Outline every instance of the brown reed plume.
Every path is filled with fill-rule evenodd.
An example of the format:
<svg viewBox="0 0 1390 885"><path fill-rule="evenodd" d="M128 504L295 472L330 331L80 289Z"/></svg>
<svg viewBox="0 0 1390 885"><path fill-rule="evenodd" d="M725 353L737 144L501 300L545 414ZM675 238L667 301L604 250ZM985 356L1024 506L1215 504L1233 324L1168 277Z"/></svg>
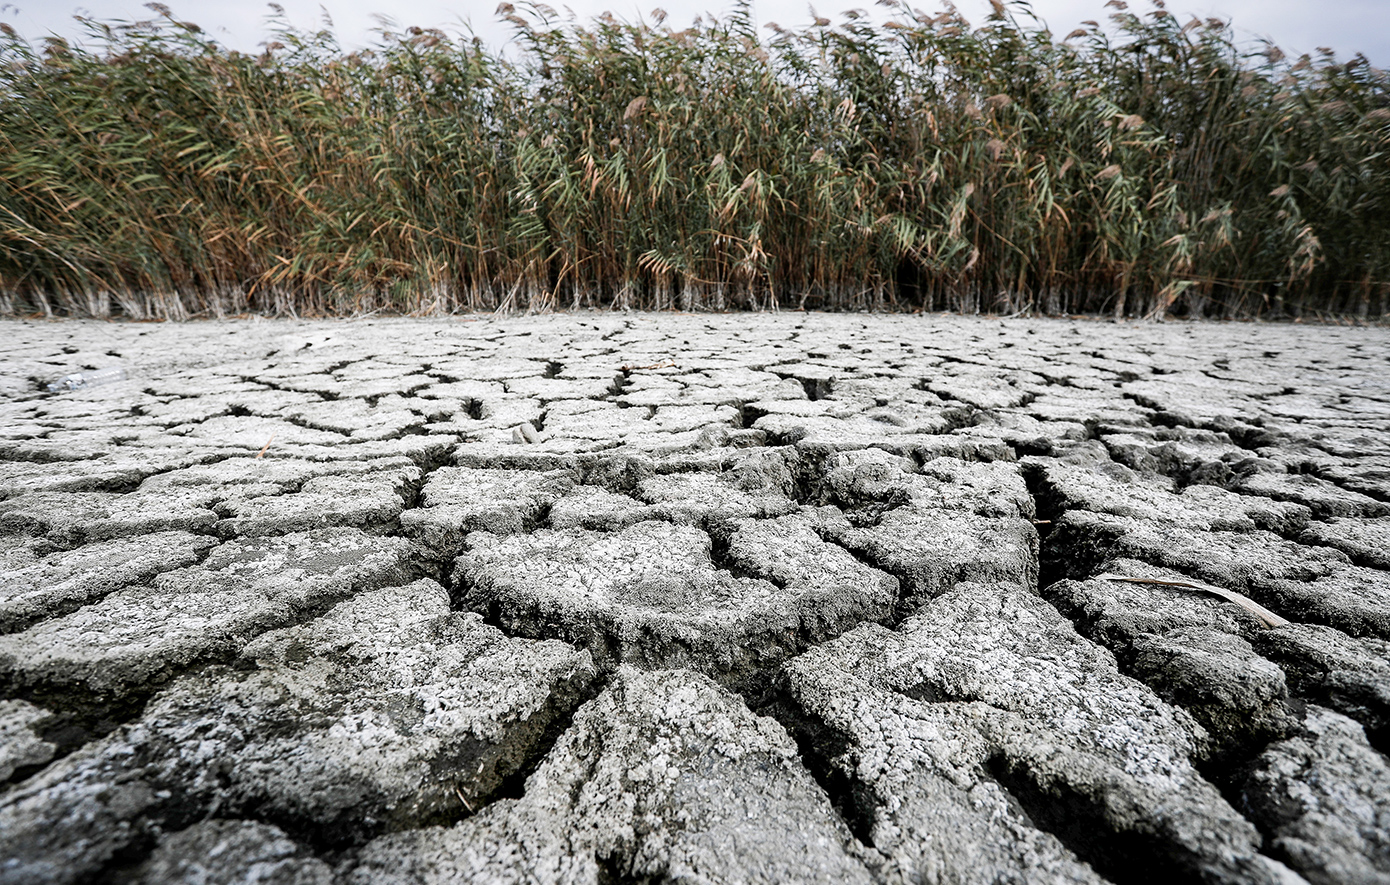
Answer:
<svg viewBox="0 0 1390 885"><path fill-rule="evenodd" d="M899 4L883 26L856 17L758 36L745 6L723 22L706 17L687 30L604 17L583 26L558 26L546 6L499 9L517 30L519 51L506 56L429 29L382 35L370 51L342 52L331 34L278 27L260 56L228 51L161 7L148 24L88 23L91 41L29 43L7 28L0 37L0 312L174 318L245 313L336 315L382 310L417 314L601 306L686 310L785 307L1206 316L1385 313L1390 277L1390 79L1361 58L1284 58L1276 48L1244 55L1223 21L1180 22L1159 4L1141 16L1116 0L1114 39L1093 25L1058 40L1018 6L1001 6L976 28L952 10L928 17Z"/></svg>

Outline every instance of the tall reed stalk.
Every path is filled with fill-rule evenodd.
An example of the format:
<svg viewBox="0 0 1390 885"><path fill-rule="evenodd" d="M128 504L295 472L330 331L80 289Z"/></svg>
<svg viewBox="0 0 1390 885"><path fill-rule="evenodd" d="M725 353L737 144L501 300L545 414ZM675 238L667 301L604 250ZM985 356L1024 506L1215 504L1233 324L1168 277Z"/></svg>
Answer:
<svg viewBox="0 0 1390 885"><path fill-rule="evenodd" d="M260 56L228 51L157 5L153 23L89 24L90 42L28 41L0 27L0 312L171 318L256 312L305 315L605 306L657 309L814 308L1217 316L1384 313L1390 288L1390 78L1364 60L1241 52L1223 21L1178 21L1157 1L1141 16L1115 0L1113 37L1093 26L1059 39L1030 17L1025 3L1001 5L977 28L951 10L929 17L900 4L882 26L855 15L759 37L744 6L723 22L707 17L685 30L602 17L585 26L557 25L547 7L500 7L519 39L508 55L428 29L382 35L370 51L342 52L332 35L277 28Z"/></svg>

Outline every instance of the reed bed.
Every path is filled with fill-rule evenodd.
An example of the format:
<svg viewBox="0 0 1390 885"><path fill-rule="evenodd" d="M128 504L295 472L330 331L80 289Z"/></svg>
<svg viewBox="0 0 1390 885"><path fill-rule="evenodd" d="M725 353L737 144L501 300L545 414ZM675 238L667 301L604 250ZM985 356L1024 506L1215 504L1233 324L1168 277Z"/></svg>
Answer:
<svg viewBox="0 0 1390 885"><path fill-rule="evenodd" d="M1224 21L1179 21L1158 2L1140 14L1112 0L1114 25L1053 36L1015 2L974 27L952 9L930 16L895 3L886 25L852 13L799 30L756 30L746 9L675 32L657 10L650 21L559 24L546 6L500 7L518 38L507 53L433 30L384 33L369 51L343 52L331 33L275 28L262 55L231 52L157 5L151 23L88 23L91 40L30 42L0 25L0 312L164 318L237 314L320 315L603 307L653 309L908 309L1131 316L1384 315L1390 280L1390 77L1364 60L1242 52Z"/></svg>

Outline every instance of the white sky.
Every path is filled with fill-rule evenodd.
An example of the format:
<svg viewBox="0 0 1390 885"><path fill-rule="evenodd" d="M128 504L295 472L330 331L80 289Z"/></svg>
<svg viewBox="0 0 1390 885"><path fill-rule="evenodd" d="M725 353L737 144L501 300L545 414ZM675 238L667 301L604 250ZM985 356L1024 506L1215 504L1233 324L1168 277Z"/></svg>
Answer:
<svg viewBox="0 0 1390 885"><path fill-rule="evenodd" d="M1361 51L1378 67L1390 67L1390 0L1168 0L1168 9L1185 21L1190 14L1231 19L1240 38L1270 37L1291 57L1327 45L1344 60ZM493 46L505 41L511 33L494 19L495 0L280 0L295 27L318 29L325 10L332 18L341 43L350 49L369 43L377 12L391 16L400 26L442 27L446 31L461 31L465 22ZM79 14L100 19L138 20L152 17L139 0L0 0L0 18L31 40L51 33L72 37L82 32L71 16ZM233 48L252 51L266 39L264 23L269 10L264 0L167 0L176 17L198 23L216 39ZM640 4L629 0L569 0L568 4L550 2L564 16L566 7L584 20L606 10L630 20L660 4L670 13L668 24L679 29L707 8L719 14L731 7L726 0L691 3L655 0ZM1033 0L1033 8L1060 37L1088 18L1105 22L1110 11L1101 0ZM806 0L754 0L755 15L762 24L771 20L789 28L810 22ZM974 24L984 20L988 0L958 0L959 8ZM857 0L821 1L817 11L837 21L840 7L851 8ZM912 5L931 13L940 11L942 0L920 0ZM1130 9L1141 14L1151 10L1147 0L1134 0ZM863 1L859 4L876 12L882 11Z"/></svg>

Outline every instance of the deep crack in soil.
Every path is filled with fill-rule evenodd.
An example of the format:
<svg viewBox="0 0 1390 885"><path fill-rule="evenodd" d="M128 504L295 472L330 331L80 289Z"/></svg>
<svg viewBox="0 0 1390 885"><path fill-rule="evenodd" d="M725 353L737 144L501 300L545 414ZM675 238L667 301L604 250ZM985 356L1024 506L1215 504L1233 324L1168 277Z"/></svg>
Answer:
<svg viewBox="0 0 1390 885"><path fill-rule="evenodd" d="M657 883L700 870L715 880L778 881L1346 882L1390 880L1390 844L1374 822L1390 814L1390 391L1390 340L1378 329L1145 325L934 317L592 316L446 322L393 320L156 326L6 323L12 350L0 358L0 686L0 882L165 882L188 856L222 879L274 864L302 882L442 882L456 868L485 879ZM132 380L60 395L42 394L45 378L117 359ZM1182 583L1242 594L1292 622L1270 629L1237 605Z"/></svg>

